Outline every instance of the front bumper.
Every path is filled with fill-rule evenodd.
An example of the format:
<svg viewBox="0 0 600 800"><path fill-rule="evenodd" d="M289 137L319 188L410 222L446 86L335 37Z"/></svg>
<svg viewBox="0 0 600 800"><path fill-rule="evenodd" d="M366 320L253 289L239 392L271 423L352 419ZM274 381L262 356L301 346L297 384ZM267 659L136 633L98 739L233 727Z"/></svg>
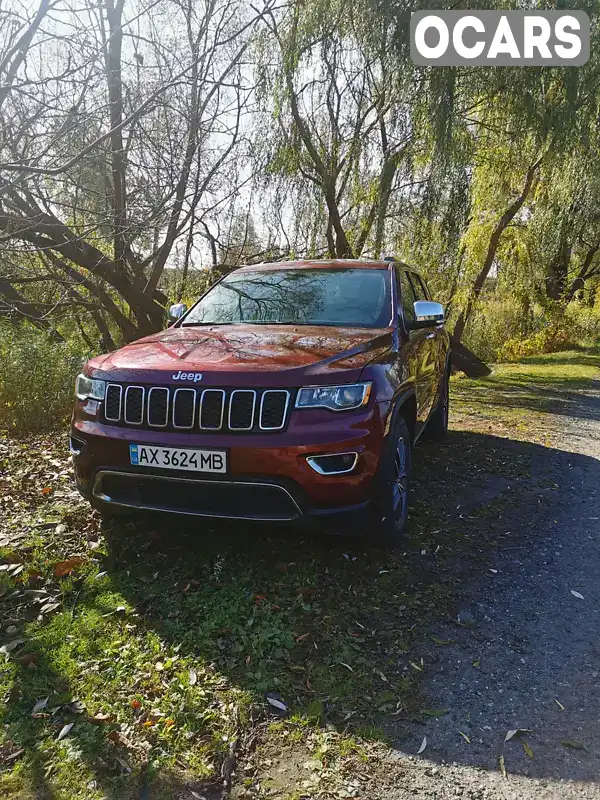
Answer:
<svg viewBox="0 0 600 800"><path fill-rule="evenodd" d="M301 419L280 434L206 434L199 432L168 433L112 426L85 419L74 419L72 425L73 457L77 486L83 496L118 506L218 518L285 522L298 520L352 516L368 507L383 442L383 426L378 403L367 410L353 414L335 415L326 412L297 415ZM229 470L226 475L137 467L130 464L129 447L130 442L165 447L227 449ZM352 472L336 475L319 474L306 460L311 457L350 451L359 454Z"/></svg>

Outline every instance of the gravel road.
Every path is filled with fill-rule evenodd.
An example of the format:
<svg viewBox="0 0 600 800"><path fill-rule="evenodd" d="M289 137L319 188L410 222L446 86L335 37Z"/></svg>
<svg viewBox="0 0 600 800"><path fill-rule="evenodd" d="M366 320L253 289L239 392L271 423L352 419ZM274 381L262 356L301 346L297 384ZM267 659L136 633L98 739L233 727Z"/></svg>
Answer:
<svg viewBox="0 0 600 800"><path fill-rule="evenodd" d="M550 421L553 432L543 445L482 436L478 446L505 463L526 453L528 468L508 480L487 469L461 498L451 495L452 476L447 477L446 515L471 526L467 552L451 555L438 572L459 587L455 616L429 631L439 642L423 644L424 692L428 708L448 712L420 723L400 724L389 732L395 744L379 779L369 788L369 800L470 798L480 800L600 799L600 391L591 390L559 397ZM526 730L505 741L508 730ZM426 736L426 748L416 755Z"/></svg>

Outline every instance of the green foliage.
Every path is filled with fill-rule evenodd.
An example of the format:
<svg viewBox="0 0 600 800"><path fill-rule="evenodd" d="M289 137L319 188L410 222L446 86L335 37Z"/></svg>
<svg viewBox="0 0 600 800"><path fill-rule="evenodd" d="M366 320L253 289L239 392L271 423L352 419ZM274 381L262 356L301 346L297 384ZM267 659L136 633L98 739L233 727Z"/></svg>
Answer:
<svg viewBox="0 0 600 800"><path fill-rule="evenodd" d="M83 363L91 354L78 339L66 343L53 341L48 334L26 325L16 328L8 324L0 324L0 428L17 434L48 431L64 425L72 408L74 380Z"/></svg>
<svg viewBox="0 0 600 800"><path fill-rule="evenodd" d="M592 307L575 300L565 310L559 303L551 304L530 303L526 297L521 299L507 293L502 297L495 292L489 294L479 306L465 337L465 343L482 358L490 362L517 361L528 356L559 352L565 349L592 346L600 342L600 303Z"/></svg>

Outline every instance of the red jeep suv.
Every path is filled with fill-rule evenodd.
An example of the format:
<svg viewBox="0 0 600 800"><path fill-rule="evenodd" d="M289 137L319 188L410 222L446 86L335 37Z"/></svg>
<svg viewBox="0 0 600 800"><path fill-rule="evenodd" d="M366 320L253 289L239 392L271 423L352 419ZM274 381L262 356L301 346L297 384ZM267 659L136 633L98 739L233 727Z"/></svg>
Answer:
<svg viewBox="0 0 600 800"><path fill-rule="evenodd" d="M236 269L212 286L188 311L182 304L171 308L172 316L179 317L168 329L91 360L77 380L70 443L78 489L99 511L109 514L129 509L148 509L208 517L282 522L324 518L329 527L343 519L343 529L360 519L370 534L392 544L401 535L407 516L412 446L424 429L439 439L447 430L450 350L442 306L431 301L424 281L412 268L392 259L378 261L328 260L257 264Z"/></svg>

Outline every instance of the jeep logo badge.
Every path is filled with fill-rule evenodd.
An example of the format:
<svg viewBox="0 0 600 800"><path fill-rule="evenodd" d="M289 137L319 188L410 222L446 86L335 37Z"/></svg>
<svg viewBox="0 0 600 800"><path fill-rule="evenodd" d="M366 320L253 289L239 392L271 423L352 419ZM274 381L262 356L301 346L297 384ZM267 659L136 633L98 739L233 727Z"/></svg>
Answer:
<svg viewBox="0 0 600 800"><path fill-rule="evenodd" d="M188 373L180 371L176 374L172 374L172 380L191 381L195 383L202 380L203 374L201 373Z"/></svg>

